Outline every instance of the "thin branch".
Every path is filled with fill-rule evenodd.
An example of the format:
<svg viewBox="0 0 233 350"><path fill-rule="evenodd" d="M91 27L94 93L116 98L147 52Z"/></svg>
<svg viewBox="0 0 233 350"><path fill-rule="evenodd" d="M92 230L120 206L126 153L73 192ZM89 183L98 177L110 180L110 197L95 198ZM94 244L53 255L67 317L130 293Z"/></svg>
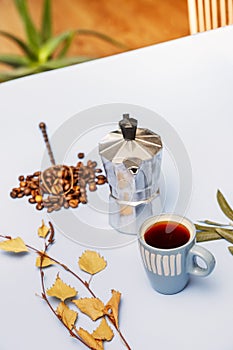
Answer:
<svg viewBox="0 0 233 350"><path fill-rule="evenodd" d="M86 344L83 339L82 339L78 336L63 322L62 318L58 315L53 307L49 301L46 294L44 279L43 262L44 257L47 255L47 250L50 244L50 241L45 247L44 253L41 256L40 263L40 267L39 267L41 279L42 293L42 297L45 302L46 302L50 309L53 313L58 319L65 327L67 329L71 336L75 338L81 342L85 345L90 349L93 350L93 348ZM51 228L53 229L50 231L54 233L52 224L49 222Z"/></svg>
<svg viewBox="0 0 233 350"><path fill-rule="evenodd" d="M43 292L42 297L47 303L52 312L56 315L59 319L69 331L71 335L72 335L78 339L81 339L73 332L67 327L56 313L52 306L47 298L46 293L44 286L44 279L42 267L42 260L45 255L48 258L60 266L80 281L80 282L89 292L92 296L92 297L97 298L97 297L90 287L88 282L83 280L79 275L74 272L68 267L67 266L56 259L47 254L47 250L50 244L45 244L45 249L44 253L40 253L42 252L32 246L27 244L25 244L27 248L35 252L41 256L41 263L40 272L42 269L41 279L41 283L43 282L42 286L42 290ZM116 325L109 315L106 315L111 323L112 324L122 340L128 350L132 350L131 349L125 338L120 330ZM13 237L9 236L0 235L0 237L7 239L13 239L11 238ZM53 226L50 222L50 227L54 227ZM81 341L86 345L82 340Z"/></svg>

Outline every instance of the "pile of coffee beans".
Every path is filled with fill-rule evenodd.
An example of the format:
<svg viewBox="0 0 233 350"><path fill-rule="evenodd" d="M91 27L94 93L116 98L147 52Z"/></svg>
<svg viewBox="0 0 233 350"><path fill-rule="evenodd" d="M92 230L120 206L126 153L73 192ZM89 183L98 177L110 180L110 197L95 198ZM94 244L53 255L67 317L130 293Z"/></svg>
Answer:
<svg viewBox="0 0 233 350"><path fill-rule="evenodd" d="M24 175L19 176L19 186L12 189L10 196L13 198L21 198L28 195L28 202L36 205L36 209L39 210L46 208L49 213L60 210L62 207L66 208L77 208L80 203L85 204L87 203L87 188L91 191L96 191L98 185L104 185L107 181L106 177L100 173L103 171L97 167L97 162L95 161L88 160L86 166L81 160L75 166L59 165L55 165L42 172L38 171L31 175L23 176ZM85 155L83 153L79 153L77 158L83 159Z"/></svg>

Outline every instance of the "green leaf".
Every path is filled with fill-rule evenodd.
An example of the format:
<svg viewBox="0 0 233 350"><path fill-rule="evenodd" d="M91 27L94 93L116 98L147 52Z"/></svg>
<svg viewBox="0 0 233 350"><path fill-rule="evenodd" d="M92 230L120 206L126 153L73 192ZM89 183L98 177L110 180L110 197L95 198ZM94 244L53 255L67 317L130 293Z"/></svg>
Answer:
<svg viewBox="0 0 233 350"><path fill-rule="evenodd" d="M92 60L93 59L88 57L82 56L78 57L70 57L59 59L54 59L45 63L39 66L42 68L47 70L51 69L55 69L64 67L72 65L81 63Z"/></svg>
<svg viewBox="0 0 233 350"><path fill-rule="evenodd" d="M39 72L38 68L19 68L11 71L1 72L0 73L0 82L3 82L18 78L33 74Z"/></svg>
<svg viewBox="0 0 233 350"><path fill-rule="evenodd" d="M209 230L209 227L207 226L202 225L198 224L195 224L196 230L203 230L204 231Z"/></svg>
<svg viewBox="0 0 233 350"><path fill-rule="evenodd" d="M217 200L220 207L224 214L231 220L233 220L233 211L232 209L221 192L220 191L219 189L217 192Z"/></svg>
<svg viewBox="0 0 233 350"><path fill-rule="evenodd" d="M212 230L210 231L215 231L216 228L221 228L217 226L209 226L205 225L195 224L196 229L202 231L207 231Z"/></svg>
<svg viewBox="0 0 233 350"><path fill-rule="evenodd" d="M29 14L26 1L24 0L14 0L15 4L22 19L25 29L30 47L33 51L35 53L37 53L41 42L41 38L40 35L36 29L32 20Z"/></svg>
<svg viewBox="0 0 233 350"><path fill-rule="evenodd" d="M222 239L222 236L217 233L214 231L206 231L204 232L197 232L196 237L196 241L199 242L211 241L212 240Z"/></svg>
<svg viewBox="0 0 233 350"><path fill-rule="evenodd" d="M75 32L73 32L64 42L64 44L60 51L57 55L57 58L63 58L65 56L71 45L75 36Z"/></svg>
<svg viewBox="0 0 233 350"><path fill-rule="evenodd" d="M225 226L227 225L216 222L208 220L205 220L201 221L201 220L198 222L203 223L204 223L208 225L218 226L222 227L220 226Z"/></svg>
<svg viewBox="0 0 233 350"><path fill-rule="evenodd" d="M17 44L23 51L29 57L33 59L34 58L36 58L35 54L33 52L27 44L17 37L12 34L9 33L4 31L0 31L0 35L1 35L11 40Z"/></svg>
<svg viewBox="0 0 233 350"><path fill-rule="evenodd" d="M60 44L61 44L65 41L72 35L73 35L74 31L66 31L68 32L63 32L63 33L50 39L42 46L41 47L39 51L39 60L41 63L45 63L52 54L53 54Z"/></svg>
<svg viewBox="0 0 233 350"><path fill-rule="evenodd" d="M42 41L43 43L50 39L52 35L52 30L51 11L51 1L49 0L44 0L44 4L42 20L41 31L41 35Z"/></svg>
<svg viewBox="0 0 233 350"><path fill-rule="evenodd" d="M19 55L9 54L3 54L1 55L0 56L0 63L6 64L13 67L24 67L29 65L31 61L27 58Z"/></svg>
<svg viewBox="0 0 233 350"><path fill-rule="evenodd" d="M217 233L223 237L225 239L231 243L233 243L233 230L224 229L222 228L218 228L220 229L216 229Z"/></svg>
<svg viewBox="0 0 233 350"><path fill-rule="evenodd" d="M233 255L233 246L229 246L228 248L229 252Z"/></svg>
<svg viewBox="0 0 233 350"><path fill-rule="evenodd" d="M79 34L84 35L90 35L98 37L100 39L108 42L115 46L116 46L122 49L128 49L127 46L120 42L105 34L98 32L94 30L84 29L79 29L75 31L79 36Z"/></svg>

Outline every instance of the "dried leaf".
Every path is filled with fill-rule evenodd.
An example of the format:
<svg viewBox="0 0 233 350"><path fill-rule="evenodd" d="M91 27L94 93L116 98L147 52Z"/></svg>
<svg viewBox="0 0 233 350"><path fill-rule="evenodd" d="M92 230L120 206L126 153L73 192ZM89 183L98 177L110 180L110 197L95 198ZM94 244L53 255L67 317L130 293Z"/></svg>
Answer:
<svg viewBox="0 0 233 350"><path fill-rule="evenodd" d="M229 252L233 255L233 246L229 246L228 248Z"/></svg>
<svg viewBox="0 0 233 350"><path fill-rule="evenodd" d="M60 316L64 324L71 330L72 330L76 321L78 313L73 310L70 309L64 302L60 302L60 303L57 308L56 312L58 316Z"/></svg>
<svg viewBox="0 0 233 350"><path fill-rule="evenodd" d="M103 318L100 324L94 332L93 330L92 336L96 339L100 340L104 340L111 341L114 335L113 331L112 330L109 326L105 318Z"/></svg>
<svg viewBox="0 0 233 350"><path fill-rule="evenodd" d="M96 350L104 350L102 341L98 340L95 339L89 332L82 328L79 328L79 330L77 330L78 335L83 339L85 343L93 349Z"/></svg>
<svg viewBox="0 0 233 350"><path fill-rule="evenodd" d="M50 258L45 255L43 255L43 260L42 260L42 256L40 255L39 255L36 260L36 267L40 267L38 268L42 267L45 268L43 267L48 267L54 264L54 263ZM41 264L41 259L42 261L42 265Z"/></svg>
<svg viewBox="0 0 233 350"><path fill-rule="evenodd" d="M97 273L104 269L105 268L107 264L103 257L100 256L100 254L94 251L86 250L79 259L78 263L80 268L86 272L87 272L92 275Z"/></svg>
<svg viewBox="0 0 233 350"><path fill-rule="evenodd" d="M113 290L112 291L112 296L111 298L106 305L104 309L106 315L107 314L109 316L114 323L117 328L119 327L118 318L119 309L119 305L121 297L121 293L117 291Z"/></svg>
<svg viewBox="0 0 233 350"><path fill-rule="evenodd" d="M44 224L44 220L42 220L42 226L38 228L38 233L39 237L45 238L48 234L50 230L51 229Z"/></svg>
<svg viewBox="0 0 233 350"><path fill-rule="evenodd" d="M85 313L87 315L94 321L104 315L104 305L102 301L100 299L96 298L83 298L76 300L72 300L73 303L79 308L81 312Z"/></svg>
<svg viewBox="0 0 233 350"><path fill-rule="evenodd" d="M225 239L231 243L233 243L233 230L225 229L221 228L217 228L219 229L216 229L217 233L223 237Z"/></svg>
<svg viewBox="0 0 233 350"><path fill-rule="evenodd" d="M28 249L25 244L23 240L19 237L12 239L5 240L7 241L0 242L0 249L10 252L19 253L24 252L28 252Z"/></svg>
<svg viewBox="0 0 233 350"><path fill-rule="evenodd" d="M201 242L213 240L222 239L222 236L221 236L216 232L214 230L211 230L207 231L197 232L196 236L196 240L197 242Z"/></svg>
<svg viewBox="0 0 233 350"><path fill-rule="evenodd" d="M60 279L59 274L58 274L55 282L51 288L47 290L47 295L55 297L61 300L61 301L65 301L68 298L74 297L77 295L77 291L76 290L65 283Z"/></svg>
<svg viewBox="0 0 233 350"><path fill-rule="evenodd" d="M225 215L229 218L231 219L229 220L233 220L233 211L232 209L221 192L218 189L217 194L217 200L221 209Z"/></svg>

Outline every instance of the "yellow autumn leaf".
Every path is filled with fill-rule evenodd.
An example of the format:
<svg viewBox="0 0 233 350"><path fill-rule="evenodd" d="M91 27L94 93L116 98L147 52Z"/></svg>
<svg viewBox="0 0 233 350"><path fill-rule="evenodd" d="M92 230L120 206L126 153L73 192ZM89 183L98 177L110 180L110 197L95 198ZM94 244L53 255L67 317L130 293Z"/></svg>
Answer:
<svg viewBox="0 0 233 350"><path fill-rule="evenodd" d="M51 288L47 290L47 295L55 297L61 300L61 301L65 301L68 297L69 298L76 296L77 292L73 287L71 287L65 283L60 279L59 274L58 274L55 282Z"/></svg>
<svg viewBox="0 0 233 350"><path fill-rule="evenodd" d="M104 314L104 305L102 301L100 299L96 298L80 298L82 299L72 300L72 301L80 310L82 312L89 316L93 321L103 316Z"/></svg>
<svg viewBox="0 0 233 350"><path fill-rule="evenodd" d="M117 291L113 290L112 291L112 296L111 298L105 306L104 311L111 319L114 323L117 328L119 327L118 320L119 306L121 295L121 293Z"/></svg>
<svg viewBox="0 0 233 350"><path fill-rule="evenodd" d="M72 330L76 321L78 313L73 310L71 310L62 300L58 306L56 310L57 315L61 318L64 324L71 330Z"/></svg>
<svg viewBox="0 0 233 350"><path fill-rule="evenodd" d="M25 244L23 240L19 237L12 239L5 240L7 241L0 242L0 249L10 252L19 253L24 252L28 252L28 249Z"/></svg>
<svg viewBox="0 0 233 350"><path fill-rule="evenodd" d="M87 272L92 275L93 275L101 271L105 268L107 264L103 257L99 256L101 255L95 251L86 250L79 259L78 263L80 268L81 269L86 272Z"/></svg>
<svg viewBox="0 0 233 350"><path fill-rule="evenodd" d="M101 321L100 325L97 327L95 331L93 331L92 336L96 339L100 340L104 340L111 341L114 335L113 331L112 330L109 326L105 318L104 317Z"/></svg>
<svg viewBox="0 0 233 350"><path fill-rule="evenodd" d="M51 229L44 224L44 220L42 220L42 224L41 227L38 228L38 236L44 238L47 236L50 230Z"/></svg>
<svg viewBox="0 0 233 350"><path fill-rule="evenodd" d="M85 343L89 346L94 350L103 350L103 344L101 340L96 340L89 332L82 328L79 328L77 331L77 332L81 339L83 339Z"/></svg>
<svg viewBox="0 0 233 350"><path fill-rule="evenodd" d="M36 259L36 267L40 267L38 268L42 267L45 268L43 267L48 267L54 264L54 263L50 258L45 255L43 257L43 261L41 255L39 255ZM41 259L42 261L42 266L41 263Z"/></svg>

